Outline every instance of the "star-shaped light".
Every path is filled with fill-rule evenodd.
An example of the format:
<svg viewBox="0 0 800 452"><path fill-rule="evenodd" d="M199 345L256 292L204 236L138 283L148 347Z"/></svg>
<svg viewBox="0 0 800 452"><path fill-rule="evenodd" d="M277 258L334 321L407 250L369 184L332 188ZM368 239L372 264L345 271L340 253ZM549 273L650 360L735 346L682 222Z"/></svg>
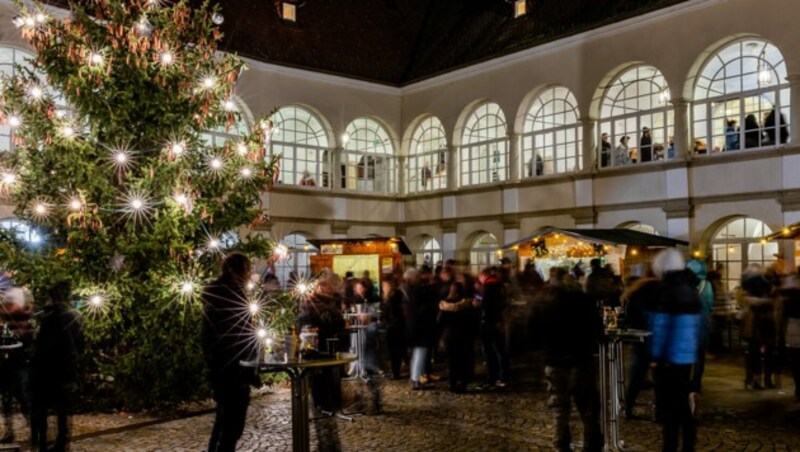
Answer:
<svg viewBox="0 0 800 452"><path fill-rule="evenodd" d="M22 125L22 118L17 114L12 114L8 116L7 123L11 128L17 128Z"/></svg>
<svg viewBox="0 0 800 452"><path fill-rule="evenodd" d="M147 219L154 208L154 204L147 194L147 193L139 189L133 189L121 197L120 211L122 212L124 219L133 221L136 223Z"/></svg>
<svg viewBox="0 0 800 452"><path fill-rule="evenodd" d="M164 51L160 53L159 59L162 65L164 66L168 66L172 64L175 60L175 56L171 51L167 50Z"/></svg>
<svg viewBox="0 0 800 452"><path fill-rule="evenodd" d="M235 146L237 154L241 156L245 156L249 153L249 149L246 143L242 142L238 142Z"/></svg>
<svg viewBox="0 0 800 452"><path fill-rule="evenodd" d="M110 165L116 170L120 172L124 172L128 170L133 166L134 160L134 153L127 144L119 144L115 146L106 147L109 153L107 159Z"/></svg>
<svg viewBox="0 0 800 452"><path fill-rule="evenodd" d="M17 181L17 177L15 173L8 171L3 173L2 174L2 183L5 185L12 185L16 183Z"/></svg>
<svg viewBox="0 0 800 452"><path fill-rule="evenodd" d="M31 216L38 220L42 220L46 218L50 215L52 206L44 200L40 199L33 201L29 209Z"/></svg>
<svg viewBox="0 0 800 452"><path fill-rule="evenodd" d="M186 150L186 146L185 142L181 141L174 141L168 144L168 148L170 152L173 156L179 156L183 154Z"/></svg>
<svg viewBox="0 0 800 452"><path fill-rule="evenodd" d="M136 23L134 27L136 32L140 36L149 36L152 31L152 25L148 19L144 14Z"/></svg>
<svg viewBox="0 0 800 452"><path fill-rule="evenodd" d="M207 167L209 172L213 175L217 175L223 171L224 167L224 160L219 156L211 156L207 162Z"/></svg>
<svg viewBox="0 0 800 452"><path fill-rule="evenodd" d="M290 251L288 247L284 244L278 244L273 251L273 257L278 260L284 260L289 257Z"/></svg>
<svg viewBox="0 0 800 452"><path fill-rule="evenodd" d="M71 139L75 137L76 133L75 129L70 125L63 125L65 126L61 127L60 132L61 136L67 139Z"/></svg>
<svg viewBox="0 0 800 452"><path fill-rule="evenodd" d="M209 90L215 87L216 83L217 83L216 78L210 75L205 75L207 76L204 76L200 79L199 86L201 90Z"/></svg>
<svg viewBox="0 0 800 452"><path fill-rule="evenodd" d="M234 101L230 99L227 99L222 102L222 106L225 112L234 112L238 111L238 107Z"/></svg>
<svg viewBox="0 0 800 452"><path fill-rule="evenodd" d="M248 179L252 177L253 176L253 172L251 168L247 166L245 166L240 169L239 173L242 179Z"/></svg>
<svg viewBox="0 0 800 452"><path fill-rule="evenodd" d="M92 66L101 66L104 62L105 61L103 56L102 53L98 52L91 52L88 58L89 65Z"/></svg>
<svg viewBox="0 0 800 452"><path fill-rule="evenodd" d="M69 210L76 212L80 211L83 209L84 205L80 198L76 197L73 197L68 203Z"/></svg>
<svg viewBox="0 0 800 452"><path fill-rule="evenodd" d="M44 92L41 87L33 83L27 90L27 97L33 102L41 100L44 96Z"/></svg>

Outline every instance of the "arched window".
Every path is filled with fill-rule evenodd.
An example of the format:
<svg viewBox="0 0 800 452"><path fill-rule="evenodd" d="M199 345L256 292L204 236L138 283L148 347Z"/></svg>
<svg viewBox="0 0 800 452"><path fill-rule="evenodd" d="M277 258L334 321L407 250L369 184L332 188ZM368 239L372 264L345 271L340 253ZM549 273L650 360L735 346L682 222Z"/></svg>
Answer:
<svg viewBox="0 0 800 452"><path fill-rule="evenodd" d="M499 244L495 236L489 233L482 233L474 239L470 248L470 259L469 257L471 271L476 275L487 266L498 264L500 259L499 248Z"/></svg>
<svg viewBox="0 0 800 452"><path fill-rule="evenodd" d="M447 142L445 130L440 120L434 116L428 116L415 129L411 139L409 152L407 181L409 193L446 188L447 184Z"/></svg>
<svg viewBox="0 0 800 452"><path fill-rule="evenodd" d="M787 142L789 137L790 96L786 65L780 51L770 43L757 39L744 39L728 45L711 57L700 72L694 89L693 120L693 130L696 153L701 154L778 146Z"/></svg>
<svg viewBox="0 0 800 452"><path fill-rule="evenodd" d="M525 118L522 140L523 177L530 177L575 171L580 169L582 165L581 139L582 135L576 99L569 89L557 85L546 89L534 100Z"/></svg>
<svg viewBox="0 0 800 452"><path fill-rule="evenodd" d="M357 118L348 125L342 139L344 146L341 156L340 166L341 170L341 188L361 191L391 193L394 189L394 150L391 138L386 129L378 122L369 118Z"/></svg>
<svg viewBox="0 0 800 452"><path fill-rule="evenodd" d="M227 141L231 140L235 140L248 134L250 129L243 112L243 102L237 96L232 96L230 102L230 108L235 112L237 119L229 128L224 124L219 125L211 129L207 130L200 135L200 139L208 146L216 148L224 147Z"/></svg>
<svg viewBox="0 0 800 452"><path fill-rule="evenodd" d="M433 266L442 261L442 252L440 243L433 237L425 235L421 237L420 246L416 253L416 265L419 267L423 265Z"/></svg>
<svg viewBox="0 0 800 452"><path fill-rule="evenodd" d="M492 103L484 103L476 108L466 122L462 136L462 145L460 149L460 186L465 186L505 181L508 177L508 141L505 117L498 104Z"/></svg>
<svg viewBox="0 0 800 452"><path fill-rule="evenodd" d="M601 138L600 167L619 166L674 158L673 133L673 110L670 104L670 92L666 80L659 70L652 66L640 65L627 70L618 77L607 87L602 101L600 126ZM610 146L603 145L606 133Z"/></svg>
<svg viewBox="0 0 800 452"><path fill-rule="evenodd" d="M30 69L32 68L31 60L32 62L36 57L30 53L10 47L0 47L0 72L6 78L18 75L17 65ZM13 149L13 133L11 128L5 122L0 125L0 152L6 152Z"/></svg>
<svg viewBox="0 0 800 452"><path fill-rule="evenodd" d="M757 219L746 217L742 217L730 221L721 227L714 236L711 243L713 260L715 264L722 264L722 276L725 289L729 292L739 286L742 272L748 265L755 264L765 267L772 263L775 259L775 255L778 251L778 244L774 242L766 242L763 238L773 232L764 222Z"/></svg>
<svg viewBox="0 0 800 452"><path fill-rule="evenodd" d="M290 281L293 272L297 277L306 278L310 277L310 258L318 253L317 249L309 243L305 235L298 233L293 233L285 236L280 243L286 246L289 250L289 254L288 258L278 262L275 267L276 275L284 288Z"/></svg>
<svg viewBox="0 0 800 452"><path fill-rule="evenodd" d="M297 185L315 187L330 187L330 181L329 142L327 133L321 121L311 112L299 106L285 106L274 112L273 119L275 130L271 143L271 151L273 155L280 155L280 183L291 185Z"/></svg>
<svg viewBox="0 0 800 452"><path fill-rule="evenodd" d="M32 245L36 245L42 242L42 236L30 225L15 218L6 218L1 220L0 221L0 228L14 233L17 239Z"/></svg>

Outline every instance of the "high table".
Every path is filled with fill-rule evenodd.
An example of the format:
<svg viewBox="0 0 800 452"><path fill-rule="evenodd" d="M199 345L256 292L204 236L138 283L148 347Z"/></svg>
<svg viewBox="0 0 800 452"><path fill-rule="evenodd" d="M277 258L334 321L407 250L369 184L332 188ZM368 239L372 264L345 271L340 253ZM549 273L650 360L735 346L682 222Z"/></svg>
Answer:
<svg viewBox="0 0 800 452"><path fill-rule="evenodd" d="M623 342L642 342L652 333L642 330L613 330L606 333L606 341L601 342L599 353L600 386L601 400L601 419L605 444L605 450L622 450L625 446L619 435L619 415L621 407L624 406L624 365Z"/></svg>
<svg viewBox="0 0 800 452"><path fill-rule="evenodd" d="M290 377L292 397L292 436L293 452L310 452L308 385L308 376L315 371L328 367L334 367L344 365L356 360L356 356L351 354L339 354L335 357L309 360L297 359L285 361L239 361L242 367L256 368L259 372L270 373L284 372Z"/></svg>

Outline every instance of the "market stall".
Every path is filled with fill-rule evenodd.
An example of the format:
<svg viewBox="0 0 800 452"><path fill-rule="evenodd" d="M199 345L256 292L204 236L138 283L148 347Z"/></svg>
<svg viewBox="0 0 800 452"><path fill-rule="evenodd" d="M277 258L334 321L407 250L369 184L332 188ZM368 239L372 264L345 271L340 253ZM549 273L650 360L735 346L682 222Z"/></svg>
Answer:
<svg viewBox="0 0 800 452"><path fill-rule="evenodd" d="M625 277L639 273L642 264L649 262L656 253L665 247L687 246L689 242L627 229L571 229L547 228L536 234L506 245L503 249L515 251L522 267L531 259L536 263L537 267L546 275L550 267L563 266L573 267L578 264L585 269L589 267L589 261L596 258L603 260L603 265L610 264L616 273Z"/></svg>
<svg viewBox="0 0 800 452"><path fill-rule="evenodd" d="M348 271L359 277L365 271L369 271L372 280L377 281L387 274L391 274L394 269L402 266L402 257L412 253L401 237L370 237L368 238L329 239L315 239L308 242L319 249L320 254L311 257L310 261L312 274L317 274L327 268L343 277Z"/></svg>
<svg viewBox="0 0 800 452"><path fill-rule="evenodd" d="M762 243L771 242L779 240L792 240L791 254L787 256L787 262L793 262L795 269L800 268L800 223L795 223L784 227L780 230L766 236L762 239Z"/></svg>

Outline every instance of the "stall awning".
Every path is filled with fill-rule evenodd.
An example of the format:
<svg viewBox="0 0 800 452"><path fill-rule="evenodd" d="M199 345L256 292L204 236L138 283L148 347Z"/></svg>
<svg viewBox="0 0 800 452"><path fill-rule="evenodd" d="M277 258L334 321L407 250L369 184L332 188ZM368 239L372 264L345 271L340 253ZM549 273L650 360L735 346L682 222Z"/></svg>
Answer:
<svg viewBox="0 0 800 452"><path fill-rule="evenodd" d="M763 238L767 241L771 241L783 239L797 239L800 235L800 223L796 223L785 227L780 230L766 236Z"/></svg>
<svg viewBox="0 0 800 452"><path fill-rule="evenodd" d="M411 251L402 238L398 237L369 237L365 238L356 238L334 239L309 239L308 242L320 250L322 245L335 244L354 244L372 242L384 243L388 242L397 244L399 253L405 255L412 255Z"/></svg>
<svg viewBox="0 0 800 452"><path fill-rule="evenodd" d="M536 234L508 244L504 246L504 249L508 249L534 241L552 234L562 234L583 241L612 245L626 245L647 248L668 247L672 247L681 245L686 246L690 242L628 229L570 229L548 228Z"/></svg>

